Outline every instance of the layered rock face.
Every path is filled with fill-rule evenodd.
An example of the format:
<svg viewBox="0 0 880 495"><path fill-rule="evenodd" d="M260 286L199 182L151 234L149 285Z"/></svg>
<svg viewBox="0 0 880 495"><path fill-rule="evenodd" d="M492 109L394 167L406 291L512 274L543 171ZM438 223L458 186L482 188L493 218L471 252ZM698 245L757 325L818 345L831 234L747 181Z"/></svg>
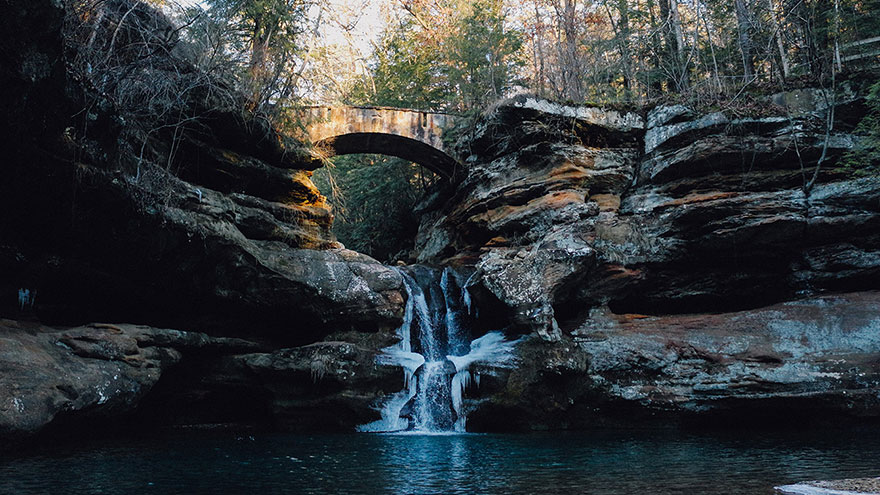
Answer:
<svg viewBox="0 0 880 495"><path fill-rule="evenodd" d="M22 436L36 432L55 420L71 417L107 420L132 413L143 398L159 380L164 371L181 361L184 353L245 352L256 347L253 343L237 339L213 338L206 335L140 326L98 324L64 330L58 330L32 323L0 320L0 436Z"/></svg>
<svg viewBox="0 0 880 495"><path fill-rule="evenodd" d="M594 311L591 317L558 343L535 341L520 346L521 364L515 371L496 376L491 395L472 390L470 425L475 429L585 428L600 425L683 425L744 426L837 424L877 417L880 412L880 326L880 292L873 291L809 298L754 310L726 313L650 316ZM499 375L499 370L485 370L489 374Z"/></svg>
<svg viewBox="0 0 880 495"><path fill-rule="evenodd" d="M779 117L738 118L731 111L701 114L682 106L657 107L647 114L569 107L522 97L493 110L462 145L468 175L428 203L417 243L420 262L467 267L474 304L498 322L512 322L511 332L535 334L521 345L517 369L482 369L482 386L467 390L472 428L560 428L652 418L703 418L793 413L878 416L880 281L880 179L836 168L836 160L855 143L850 130L863 112L857 94L839 97L834 131L826 133L822 92L803 91L774 96ZM253 421L301 429L345 429L377 419L376 401L403 388L400 368L376 365L377 350L392 344L405 305L401 274L365 256L340 248L328 230L333 216L309 178L317 164L258 115L243 114L233 92L176 56L174 36L159 36L146 61L120 48L115 53L136 81L184 80L193 87L172 104L177 118L138 124L117 93L96 90L73 70L80 58L62 35L65 12L56 1L5 2L0 13L9 23L0 65L2 128L10 143L0 173L0 312L24 321L0 323L0 436L18 436L80 418L137 417L167 423ZM126 0L106 2L108 19L128 13L166 34L174 31L156 12ZM126 325L81 325L89 321L132 321L188 331ZM809 186L819 157L825 157L816 184ZM126 30L120 30L116 47L125 47ZM36 316L55 325L28 323Z"/></svg>
<svg viewBox="0 0 880 495"><path fill-rule="evenodd" d="M799 116L731 119L720 113L699 116L682 106L656 108L643 120L639 115L557 106L525 98L498 109L483 122L471 144L470 171L442 211L426 216L419 238L419 260L477 266L477 282L516 311L521 323L552 339L561 336L560 327L573 329L593 307L608 306L615 312L657 314L733 310L771 304L829 290L877 289L880 179L835 168L836 159L854 145L846 121L839 122L827 140L826 159L815 185L806 194L804 190L825 142L821 110Z"/></svg>
<svg viewBox="0 0 880 495"><path fill-rule="evenodd" d="M366 256L342 248L331 235L332 212L311 181L311 171L318 166L299 143L281 135L263 115L244 112L243 98L224 82L208 76L177 54L183 47L165 16L136 0L117 0L95 4L99 12L78 12L79 5L46 0L4 2L0 10L9 27L2 33L4 53L0 60L2 131L6 144L0 178L0 315L19 319L0 324L0 437L28 435L51 425L71 425L94 419L99 426L120 418L139 424L194 422L283 422L299 428L349 426L377 418L371 407L378 395L396 390L399 372L374 366L375 349L387 345L402 316L404 301L401 275ZM93 321L130 321L186 331L119 325L77 326ZM346 336L348 343L336 343L334 335Z"/></svg>
<svg viewBox="0 0 880 495"><path fill-rule="evenodd" d="M471 289L477 301L502 301L523 331L534 332L545 340L522 347L522 368L483 393L473 391L475 413L474 428L491 427L500 410L522 420L519 426L585 426L597 411L627 411L628 417L663 413L700 414L725 408L771 412L806 407L877 416L877 292L880 282L880 177L839 168L834 163L859 139L850 133L864 112L856 95L837 96L835 128L826 134L827 102L818 89L768 98L781 117L736 118L722 112L699 114L681 105L657 107L646 115L570 107L520 97L496 109L481 122L468 146L470 170L443 209L424 217L418 245L420 260L475 266ZM825 157L815 184L808 186L822 153ZM837 299L815 298L818 294L852 292Z"/></svg>
<svg viewBox="0 0 880 495"><path fill-rule="evenodd" d="M308 157L301 145L279 134L263 116L243 113L239 96L221 81L212 79L175 54L178 44L173 27L162 15L141 3L120 0L97 7L105 10L91 22L53 2L10 2L4 8L5 17L18 20L3 35L9 46L22 46L3 57L3 134L12 137L0 174L0 268L6 276L0 281L1 307L8 315L17 310L14 293L23 288L35 294L36 312L46 321L67 324L99 320L134 321L306 344L344 327L372 331L396 326L402 313L401 276L366 256L342 249L329 231L332 219L329 207L310 180L311 170L321 165ZM105 78L120 77L117 85L97 90L75 70L93 45L115 50L99 60L114 60L120 71L109 70ZM183 91L172 99L152 87L165 85ZM84 42L66 25L91 30ZM139 37L130 43L127 36L150 34L145 54Z"/></svg>
<svg viewBox="0 0 880 495"><path fill-rule="evenodd" d="M596 221L619 209L620 195L629 186L637 164L639 137L645 124L638 115L557 106L533 100L498 108L493 117L481 123L469 145L470 153L468 175L457 188L445 211L434 213L426 218L417 240L419 261L477 265L479 283L514 310L514 321L534 329L545 338L557 338L560 334L552 305L566 297L598 264L598 254L588 236L594 235Z"/></svg>

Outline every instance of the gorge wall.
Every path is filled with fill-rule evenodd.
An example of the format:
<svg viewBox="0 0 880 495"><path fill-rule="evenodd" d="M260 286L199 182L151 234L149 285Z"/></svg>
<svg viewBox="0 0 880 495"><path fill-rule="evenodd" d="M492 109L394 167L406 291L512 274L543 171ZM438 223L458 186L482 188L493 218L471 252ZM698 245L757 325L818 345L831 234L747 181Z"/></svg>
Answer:
<svg viewBox="0 0 880 495"><path fill-rule="evenodd" d="M503 327L509 335L524 335L517 368L481 368L482 382L465 390L473 429L561 428L660 420L801 415L811 418L878 417L880 408L880 177L837 167L836 160L854 145L853 127L865 111L858 87L851 87L836 101L838 121L826 140L823 95L817 89L781 94L765 101L777 116L737 117L734 109L701 113L676 104L636 113L566 106L520 96L484 114L459 147L467 172L425 201L415 257L422 263L453 266L469 276L467 290L483 314L478 332ZM406 295L400 273L334 242L331 210L309 179L317 165L299 143L281 135L261 116L242 112L235 91L206 76L174 52L179 40L161 36L146 65L141 54L119 54L134 81L185 78L187 90L171 105L195 124L180 130L180 120L151 120L148 133L138 133L120 94L97 90L73 71L78 57L64 35L66 10L56 1L6 2L0 11L11 27L1 35L8 49L0 60L2 129L8 144L0 173L0 316L0 376L0 435L13 437L80 424L257 423L296 429L347 429L379 418L375 402L402 389L402 369L376 363L379 350L392 344L404 314ZM128 0L108 2L110 17L131 10L167 33L170 24L151 9ZM809 195L803 191L824 146L828 159ZM32 301L15 298L20 288L37 295Z"/></svg>
<svg viewBox="0 0 880 495"><path fill-rule="evenodd" d="M303 386L313 384L311 363L348 361L372 366L374 351L354 345L319 344L276 355L275 350L316 343L331 334L353 333L381 348L399 324L405 303L401 275L366 256L341 248L329 231L333 214L309 178L316 163L299 143L279 134L263 115L245 112L244 98L225 82L208 76L176 53L181 41L165 16L138 1L120 0L101 4L104 13L93 27L100 60L114 60L115 66L90 80L88 70L80 71L85 43L68 30L84 21L74 5L48 1L3 3L0 12L10 22L2 38L0 126L5 143L0 182L0 313L20 321L3 320L0 341L0 435L29 434L63 418L129 417L145 397L158 397L157 409L180 403L173 416L180 419L187 409L216 412L211 401L221 401L232 411L267 412L259 419L269 421L272 408L246 407L253 388L260 399L287 394L302 399L304 412L309 410L308 390L317 390L335 401L341 387ZM133 322L247 339L245 346L184 345L195 333L149 345L122 326L86 326L93 321ZM293 362L278 373L295 376L287 392L270 391L260 372ZM217 382L204 384L196 377L217 369ZM359 411L368 411L375 394L365 393ZM340 408L341 422L353 422ZM242 356L242 349L263 353ZM348 394L342 401L358 402Z"/></svg>
<svg viewBox="0 0 880 495"><path fill-rule="evenodd" d="M341 249L329 232L333 214L309 178L318 165L298 143L279 134L262 115L247 115L235 91L201 73L172 50L180 40L159 38L146 54L155 59L144 62L142 53L118 54L127 76L118 86L134 81L180 81L188 90L166 105L177 110L152 121L144 136L122 98L133 98L135 108L160 98L150 93L99 93L73 71L78 46L61 33L65 18L75 14L49 2L10 2L4 8L17 27L4 36L21 49L4 60L3 133L10 139L2 172L2 232L0 266L7 275L1 282L3 294L23 288L36 292L41 317L49 321L86 323L93 318L122 318L167 325L163 315L191 327L273 336L299 343L313 342L322 331L309 332L336 319L373 329L398 322L403 303L400 276L367 257ZM142 4L121 1L108 4L107 18L140 4L133 12L169 30L171 25L159 13ZM16 308L15 299L4 298L0 308L8 313ZM124 29L116 37L116 46L127 47ZM244 321L233 321L237 315L247 315Z"/></svg>
<svg viewBox="0 0 880 495"><path fill-rule="evenodd" d="M657 416L667 423L711 417L752 421L759 417L877 416L880 335L880 180L875 163L860 170L839 166L838 159L855 145L854 126L866 112L856 91L850 86L834 99L819 90L806 89L765 97L763 104L771 116L735 116L735 109L702 114L682 105L657 106L644 114L563 106L519 96L484 117L467 143L468 175L439 209L428 204L417 244L419 261L475 267L470 282L477 304L501 302L512 311L514 326L543 340L522 347L523 365L487 395L474 391L474 428L569 427ZM830 101L836 104L834 128L826 134L825 119ZM825 159L813 188L806 188L824 148Z"/></svg>

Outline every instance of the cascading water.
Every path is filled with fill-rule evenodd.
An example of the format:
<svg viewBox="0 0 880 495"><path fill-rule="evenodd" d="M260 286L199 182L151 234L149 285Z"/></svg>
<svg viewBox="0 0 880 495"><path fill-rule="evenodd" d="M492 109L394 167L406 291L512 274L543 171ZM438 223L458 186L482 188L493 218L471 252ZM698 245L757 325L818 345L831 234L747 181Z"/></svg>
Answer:
<svg viewBox="0 0 880 495"><path fill-rule="evenodd" d="M507 341L501 332L491 332L471 342L470 316L472 309L470 298L459 275L449 268L439 271L420 265L401 270L408 296L403 323L398 330L399 343L385 349L377 359L378 364L401 366L404 370L404 389L385 400L381 406L381 419L359 427L359 431L372 432L410 431L429 432L465 431L466 415L463 406L463 392L472 380L478 385L480 376L472 373L472 365L481 363L504 367L513 363L515 341Z"/></svg>

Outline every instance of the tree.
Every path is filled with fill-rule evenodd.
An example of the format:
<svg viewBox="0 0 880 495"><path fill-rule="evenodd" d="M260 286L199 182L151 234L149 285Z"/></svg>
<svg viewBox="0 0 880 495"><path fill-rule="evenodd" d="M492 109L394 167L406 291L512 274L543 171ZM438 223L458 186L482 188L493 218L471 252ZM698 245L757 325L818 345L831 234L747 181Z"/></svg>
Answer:
<svg viewBox="0 0 880 495"><path fill-rule="evenodd" d="M753 27L751 9L746 0L735 0L735 12L737 21L738 33L738 45L742 58L742 62L744 83L749 83L753 80L754 64L754 59L752 35Z"/></svg>
<svg viewBox="0 0 880 495"><path fill-rule="evenodd" d="M369 69L352 91L343 90L342 101L353 104L442 109L466 112L477 109L500 97L515 80L519 65L520 34L507 26L503 3L499 0L479 0L475 2L438 0L402 3L399 15L390 21L377 44ZM337 218L334 229L340 240L348 246L382 259L407 256L405 252L412 247L418 225L413 209L427 187L438 179L420 166L400 159L370 155L335 157L333 169L317 171L316 181L337 207Z"/></svg>
<svg viewBox="0 0 880 495"><path fill-rule="evenodd" d="M514 77L521 64L521 60L518 55L522 45L520 33L506 28L502 2L498 0L479 0L472 2L463 2L461 6L463 14L455 20L453 33L445 43L446 50L442 53L444 66L449 86L457 91L457 99L452 106L461 111L479 107L488 102L499 98L514 81Z"/></svg>
<svg viewBox="0 0 880 495"><path fill-rule="evenodd" d="M677 0L659 0L659 6L665 45L666 70L669 88L680 92L687 89L689 85L686 67L685 54L685 45L680 13ZM739 2L744 0L735 0Z"/></svg>
<svg viewBox="0 0 880 495"><path fill-rule="evenodd" d="M376 47L373 60L370 64L370 74L363 77L356 90L345 99L348 103L400 107L408 107L429 109L446 107L451 98L451 90L443 75L442 66L442 55L433 44L424 42L424 31L413 18L406 17L388 25Z"/></svg>
<svg viewBox="0 0 880 495"><path fill-rule="evenodd" d="M418 228L419 219L414 211L426 188L438 179L420 167L401 159L378 155L349 155L334 158L333 170L320 169L315 176L315 181L322 193L328 196L335 209L334 232L339 240L347 247L385 261L408 260Z"/></svg>
<svg viewBox="0 0 880 495"><path fill-rule="evenodd" d="M289 100L294 93L295 80L297 72L294 68L300 43L299 37L307 31L306 24L308 9L314 5L313 0L207 0L210 6L206 22L213 22L227 29L216 31L224 36L214 42L220 45L215 52L231 59L239 68L238 77L250 98L249 106L254 110L267 111L272 105Z"/></svg>

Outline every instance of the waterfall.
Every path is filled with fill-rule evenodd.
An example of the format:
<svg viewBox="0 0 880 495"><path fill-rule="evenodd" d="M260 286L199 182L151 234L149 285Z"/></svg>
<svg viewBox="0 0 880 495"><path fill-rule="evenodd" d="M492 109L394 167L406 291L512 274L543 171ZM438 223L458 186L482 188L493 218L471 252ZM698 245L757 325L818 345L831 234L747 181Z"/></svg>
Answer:
<svg viewBox="0 0 880 495"><path fill-rule="evenodd" d="M401 366L404 371L404 389L386 400L380 411L381 419L358 427L358 431L367 432L398 431L409 429L405 418L401 418L401 412L405 405L417 394L417 383L415 379L416 372L425 362L423 355L412 352L411 335L411 328L413 321L421 321L428 312L424 296L420 288L411 279L406 273L400 272L404 277L406 290L408 295L403 322L397 331L398 341L394 346L383 349L381 354L377 358L377 363L382 365ZM420 317L416 320L417 311Z"/></svg>
<svg viewBox="0 0 880 495"><path fill-rule="evenodd" d="M403 322L397 333L399 340L395 345L384 349L377 359L377 364L402 367L404 374L404 389L386 398L378 406L382 419L360 426L357 430L365 432L393 432L397 431L432 432L465 431L466 421L463 399L464 390L472 383L479 385L479 374L474 372L473 365L480 363L501 367L512 366L515 360L514 348L518 341L506 341L502 332L494 331L471 341L472 303L461 277L449 267L441 271L422 266L414 266L400 270L408 297Z"/></svg>

